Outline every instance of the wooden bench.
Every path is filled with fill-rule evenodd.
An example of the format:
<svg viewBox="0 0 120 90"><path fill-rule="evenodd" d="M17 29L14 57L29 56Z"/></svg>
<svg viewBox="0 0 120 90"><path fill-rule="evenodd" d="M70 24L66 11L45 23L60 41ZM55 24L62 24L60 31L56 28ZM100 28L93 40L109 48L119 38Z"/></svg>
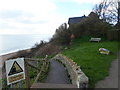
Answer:
<svg viewBox="0 0 120 90"><path fill-rule="evenodd" d="M92 38L88 41L93 42L91 41L97 42L101 41L101 38Z"/></svg>

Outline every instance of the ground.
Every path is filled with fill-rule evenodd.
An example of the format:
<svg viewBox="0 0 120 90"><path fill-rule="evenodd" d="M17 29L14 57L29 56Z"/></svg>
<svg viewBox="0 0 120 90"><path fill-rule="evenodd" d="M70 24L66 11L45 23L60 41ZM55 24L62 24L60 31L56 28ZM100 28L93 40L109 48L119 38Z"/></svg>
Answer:
<svg viewBox="0 0 120 90"><path fill-rule="evenodd" d="M48 75L46 81L45 79L45 83L50 83L63 84L70 84L70 82L66 71L63 65L59 62L54 60L50 60L50 66Z"/></svg>
<svg viewBox="0 0 120 90"><path fill-rule="evenodd" d="M51 64L50 69L50 73L49 71L48 76L46 80L44 81L47 83L57 83L64 84L68 84L70 83L68 79L69 79L65 70L64 66L60 63L54 60L51 60L50 62ZM118 59L119 57L120 59L120 53L119 51L118 58L117 59L113 60L112 65L111 63L111 67L109 72L109 76L104 79L105 80L98 81L97 85L96 83L96 88L117 88L118 86L118 76L119 78L118 73ZM78 50L81 51L85 51L81 49L79 50L79 48L73 50L79 51ZM106 45L107 47L107 43L108 44L108 49L109 48L111 49L109 46L111 45L109 42L109 44L107 42ZM5 58L10 56L10 54L5 56L4 56ZM2 76L0 73L0 78L2 78ZM87 49L85 49L85 50L89 50ZM72 54L74 54L73 51ZM3 66L1 65L0 65L1 67ZM112 47L114 46L111 46L111 48ZM89 45L88 43L87 45ZM83 48L84 50L84 46ZM3 59L3 57L1 58ZM80 60L82 60L81 58ZM4 74L3 76L5 76ZM81 43L80 44L81 46ZM94 47L95 49L95 46ZM114 48L113 49L114 51ZM95 54L96 56L96 53Z"/></svg>
<svg viewBox="0 0 120 90"><path fill-rule="evenodd" d="M105 80L98 81L97 85L96 83L96 88L118 88L118 76L119 78L118 71L118 61L120 57L120 51L118 54L118 58L114 60L113 61L111 65L110 71L109 72L109 76L104 79Z"/></svg>

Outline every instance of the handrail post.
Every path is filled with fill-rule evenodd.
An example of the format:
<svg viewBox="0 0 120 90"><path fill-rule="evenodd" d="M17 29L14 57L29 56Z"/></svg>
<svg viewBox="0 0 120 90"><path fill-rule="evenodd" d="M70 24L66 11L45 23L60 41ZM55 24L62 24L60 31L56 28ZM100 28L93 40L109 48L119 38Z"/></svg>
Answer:
<svg viewBox="0 0 120 90"><path fill-rule="evenodd" d="M46 55L45 59L45 63L48 63L48 55Z"/></svg>
<svg viewBox="0 0 120 90"><path fill-rule="evenodd" d="M26 88L30 88L30 81L28 71L28 64L26 63L29 63L25 60L27 59L24 60L25 66L25 80Z"/></svg>

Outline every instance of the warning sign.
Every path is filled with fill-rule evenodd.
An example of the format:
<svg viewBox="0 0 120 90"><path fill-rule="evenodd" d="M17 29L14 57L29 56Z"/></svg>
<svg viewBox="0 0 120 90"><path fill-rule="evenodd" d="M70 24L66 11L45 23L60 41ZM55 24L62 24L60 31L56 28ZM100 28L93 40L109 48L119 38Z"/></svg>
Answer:
<svg viewBox="0 0 120 90"><path fill-rule="evenodd" d="M15 75L11 77L8 78L10 83L21 79L24 78L24 74L23 73L21 74Z"/></svg>
<svg viewBox="0 0 120 90"><path fill-rule="evenodd" d="M22 72L23 72L23 71L19 64L15 61L14 62L10 71L8 75L8 76L11 75L16 74Z"/></svg>
<svg viewBox="0 0 120 90"><path fill-rule="evenodd" d="M4 63L6 63L6 69L7 83L8 85L19 81L22 80L26 79L25 78L24 67L24 58L19 58L15 59L8 60Z"/></svg>

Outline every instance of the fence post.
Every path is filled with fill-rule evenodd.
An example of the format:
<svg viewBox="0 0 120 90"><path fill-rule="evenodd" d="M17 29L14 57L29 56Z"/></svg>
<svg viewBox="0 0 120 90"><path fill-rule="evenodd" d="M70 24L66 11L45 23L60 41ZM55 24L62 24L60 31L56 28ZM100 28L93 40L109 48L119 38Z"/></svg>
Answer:
<svg viewBox="0 0 120 90"><path fill-rule="evenodd" d="M48 55L46 55L45 59L45 63L48 64Z"/></svg>
<svg viewBox="0 0 120 90"><path fill-rule="evenodd" d="M13 88L13 85L11 83L10 88Z"/></svg>
<svg viewBox="0 0 120 90"><path fill-rule="evenodd" d="M19 83L19 87L22 88L22 79Z"/></svg>
<svg viewBox="0 0 120 90"><path fill-rule="evenodd" d="M26 88L30 88L30 81L28 71L28 64L26 63L29 63L25 60L27 59L24 60L25 64L25 80Z"/></svg>

